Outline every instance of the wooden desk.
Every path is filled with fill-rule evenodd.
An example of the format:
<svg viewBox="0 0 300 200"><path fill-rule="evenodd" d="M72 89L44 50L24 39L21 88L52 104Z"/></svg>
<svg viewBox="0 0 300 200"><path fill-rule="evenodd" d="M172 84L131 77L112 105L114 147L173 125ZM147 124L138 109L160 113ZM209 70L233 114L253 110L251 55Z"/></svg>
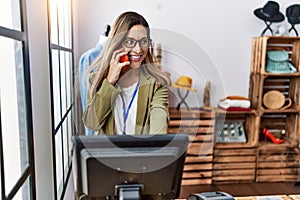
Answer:
<svg viewBox="0 0 300 200"><path fill-rule="evenodd" d="M300 195L268 195L264 196L254 196L238 197L233 197L237 200L281 200L279 199L288 200L300 200Z"/></svg>
<svg viewBox="0 0 300 200"><path fill-rule="evenodd" d="M235 200L281 200L279 199L288 200L300 200L300 195L269 195L265 196L254 196L238 197L234 197ZM184 199L176 199L179 200L186 200Z"/></svg>
<svg viewBox="0 0 300 200"><path fill-rule="evenodd" d="M183 186L181 187L181 191L180 198L185 199L183 198L187 198L189 194L208 192L221 191L228 193L235 197L257 196L276 195L280 195L284 194L289 196L294 195L299 195L300 193L300 186L296 185L294 184L296 183L271 183L265 182L267 183L247 183L225 184L210 184L194 186ZM300 197L299 199L296 200L300 200Z"/></svg>

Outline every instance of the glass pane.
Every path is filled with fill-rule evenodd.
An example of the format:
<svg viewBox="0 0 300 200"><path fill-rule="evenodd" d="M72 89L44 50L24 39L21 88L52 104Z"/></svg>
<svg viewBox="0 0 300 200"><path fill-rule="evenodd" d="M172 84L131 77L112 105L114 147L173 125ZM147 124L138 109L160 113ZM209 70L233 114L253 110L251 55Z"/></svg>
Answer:
<svg viewBox="0 0 300 200"><path fill-rule="evenodd" d="M69 92L70 103L72 104L74 100L73 97L74 99L74 86L73 88L74 84L74 69L72 53L69 54L70 66L69 77L70 81L69 79L70 87L70 94Z"/></svg>
<svg viewBox="0 0 300 200"><path fill-rule="evenodd" d="M50 14L50 24L51 28L50 26L51 34L50 32L51 38L51 43L56 44L58 44L58 33L57 16L57 0L49 0Z"/></svg>
<svg viewBox="0 0 300 200"><path fill-rule="evenodd" d="M65 28L64 12L64 0L60 0L56 3L58 3L58 26L59 42L59 46L65 47L65 36L64 31L65 33L65 29L64 26Z"/></svg>
<svg viewBox="0 0 300 200"><path fill-rule="evenodd" d="M64 170L65 178L64 176L65 180L67 177L66 175L68 171L69 163L68 149L69 145L68 136L67 121L66 119L63 123L63 150L64 158L63 156L64 160Z"/></svg>
<svg viewBox="0 0 300 200"><path fill-rule="evenodd" d="M1 0L0 3L0 26L2 26L11 29L19 30L21 31L20 9L20 4L19 0Z"/></svg>
<svg viewBox="0 0 300 200"><path fill-rule="evenodd" d="M72 142L73 128L72 118L73 112L73 108L67 118L68 132L69 149L69 153L67 154L71 157L68 159L71 159L73 146Z"/></svg>
<svg viewBox="0 0 300 200"><path fill-rule="evenodd" d="M62 192L63 182L63 169L62 164L63 166L62 159L62 131L60 127L55 135L55 147L56 165L56 174L57 192L60 193ZM58 194L58 198L60 195Z"/></svg>
<svg viewBox="0 0 300 200"><path fill-rule="evenodd" d="M2 37L0 37L0 67L0 77L1 115L4 162L6 190L8 194L21 175L24 169L29 165L28 160L28 146L26 108L26 95L24 85L24 70L23 61L22 42Z"/></svg>
<svg viewBox="0 0 300 200"><path fill-rule="evenodd" d="M72 89L71 91L72 83L72 78L71 80L72 74L72 67L71 63L72 59L71 54L70 52L66 52L66 91L67 97L66 95L67 101L67 107L68 109L71 105L72 101Z"/></svg>
<svg viewBox="0 0 300 200"><path fill-rule="evenodd" d="M70 0L64 0L64 20L65 20L64 24L65 32L64 36L65 40L65 47L67 48L71 48L71 11L70 13L71 7Z"/></svg>
<svg viewBox="0 0 300 200"><path fill-rule="evenodd" d="M54 110L54 120L55 126L56 128L61 120L61 113L60 90L60 80L59 63L59 59L58 50L52 50L52 78L53 92Z"/></svg>
<svg viewBox="0 0 300 200"><path fill-rule="evenodd" d="M60 72L61 88L61 98L62 114L64 116L66 112L66 107L67 105L66 100L67 102L66 85L66 62L65 55L66 55L64 51L60 51Z"/></svg>
<svg viewBox="0 0 300 200"><path fill-rule="evenodd" d="M30 175L22 186L18 191L14 197L13 196L13 200L28 200L32 199L30 197L30 182L31 178Z"/></svg>
<svg viewBox="0 0 300 200"><path fill-rule="evenodd" d="M59 46L65 47L67 48L71 48L72 43L70 42L72 41L71 34L72 34L71 29L71 1L69 0L59 0L61 1L57 1L58 9L58 19L59 41Z"/></svg>

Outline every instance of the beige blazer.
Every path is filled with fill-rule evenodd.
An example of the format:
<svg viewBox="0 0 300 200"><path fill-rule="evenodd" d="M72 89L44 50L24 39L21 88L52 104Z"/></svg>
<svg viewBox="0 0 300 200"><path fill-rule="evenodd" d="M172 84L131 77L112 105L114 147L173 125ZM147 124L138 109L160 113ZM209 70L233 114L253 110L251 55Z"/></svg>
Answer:
<svg viewBox="0 0 300 200"><path fill-rule="evenodd" d="M135 130L136 134L159 134L166 133L169 119L168 106L168 86L160 86L157 84L155 79L145 74L143 70L140 71L140 80L138 93L137 108L136 126ZM83 123L89 128L95 131L95 134L115 134L115 124L114 120L113 107L116 97L121 92L120 88L113 86L105 78L100 88L91 99L87 98L87 107L82 116Z"/></svg>

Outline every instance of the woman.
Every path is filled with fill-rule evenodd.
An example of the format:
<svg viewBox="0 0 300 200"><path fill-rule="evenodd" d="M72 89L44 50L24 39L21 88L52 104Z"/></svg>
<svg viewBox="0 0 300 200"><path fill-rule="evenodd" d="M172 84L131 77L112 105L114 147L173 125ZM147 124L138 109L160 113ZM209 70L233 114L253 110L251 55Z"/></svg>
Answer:
<svg viewBox="0 0 300 200"><path fill-rule="evenodd" d="M91 73L89 92L87 99L87 107L83 114L83 122L89 128L101 134L149 134L166 133L169 116L167 108L168 104L168 87L171 83L170 79L167 73L163 72L154 64L152 54L149 50L151 43L149 26L146 20L140 14L133 12L125 12L118 17L113 26L108 37L107 43L104 49L100 55L90 67L87 74L94 68L98 69L92 75Z"/></svg>

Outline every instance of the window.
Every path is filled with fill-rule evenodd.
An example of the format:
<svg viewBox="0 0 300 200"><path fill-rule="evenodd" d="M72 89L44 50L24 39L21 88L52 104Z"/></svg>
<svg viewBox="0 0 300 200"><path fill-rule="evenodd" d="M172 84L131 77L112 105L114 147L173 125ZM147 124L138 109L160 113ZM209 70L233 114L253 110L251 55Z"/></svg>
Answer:
<svg viewBox="0 0 300 200"><path fill-rule="evenodd" d="M72 30L71 9L72 7L71 0L48 0L49 12L50 44L50 69L52 93L52 121L54 166L55 166L54 172L55 192L56 199L62 199L66 189L71 170L71 163L72 147L71 136L74 134L75 130L73 126L74 122L73 84L73 63Z"/></svg>
<svg viewBox="0 0 300 200"><path fill-rule="evenodd" d="M0 96L0 185L1 199L5 200L12 199L20 199L24 200L31 199L35 199L35 185L34 164L33 136L32 119L30 82L29 69L30 71L29 61L27 31L25 0L1 0L0 5Z"/></svg>

